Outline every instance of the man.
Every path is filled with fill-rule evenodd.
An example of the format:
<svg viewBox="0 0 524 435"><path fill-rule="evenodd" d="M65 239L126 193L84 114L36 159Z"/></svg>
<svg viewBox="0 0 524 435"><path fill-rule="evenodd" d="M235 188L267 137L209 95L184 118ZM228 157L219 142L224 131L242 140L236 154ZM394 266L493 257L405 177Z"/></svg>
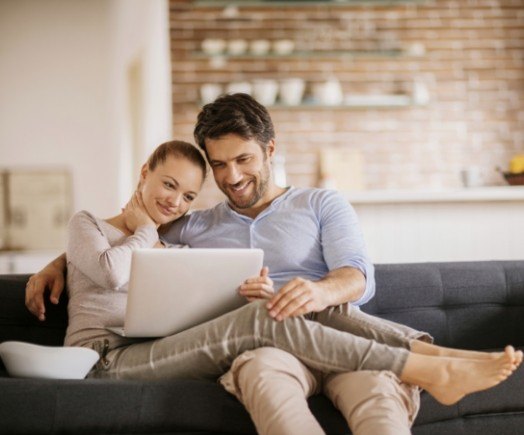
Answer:
<svg viewBox="0 0 524 435"><path fill-rule="evenodd" d="M227 201L209 210L195 212L175 222L163 232L163 240L172 243L182 243L197 248L257 247L264 249L266 266L259 277L246 281L238 291L248 299L267 299L268 312L277 322L292 316L302 315L333 327L348 314L349 304L362 305L374 295L374 269L368 258L355 213L342 196L332 191L316 189L281 188L273 183L271 162L276 149L273 125L267 110L248 95L236 94L223 97L204 107L199 115L195 129L195 140L204 151L218 186L227 197ZM242 354L222 380L223 385L244 403L260 433L323 433L307 407L306 397L322 390L343 413L355 434L406 434L418 408L418 395L415 389L402 384L395 376L384 372L359 372L325 376L311 370L292 356L276 349L264 348ZM43 295L45 286L51 287L51 301L56 303L62 290L65 261L63 255L29 280L26 293L26 306L41 319L45 318Z"/></svg>

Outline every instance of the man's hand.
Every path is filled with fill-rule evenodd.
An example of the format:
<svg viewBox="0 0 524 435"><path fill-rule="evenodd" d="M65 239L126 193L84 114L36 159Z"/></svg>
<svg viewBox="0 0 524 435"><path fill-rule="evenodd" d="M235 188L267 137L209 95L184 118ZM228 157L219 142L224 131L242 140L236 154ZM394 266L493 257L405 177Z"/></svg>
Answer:
<svg viewBox="0 0 524 435"><path fill-rule="evenodd" d="M64 274L66 263L65 258L65 254L62 255L46 266L39 272L31 276L26 286L25 300L25 304L29 311L41 321L45 321L45 312L44 295L46 288L50 288L50 299L53 304L58 304L60 296L64 288Z"/></svg>
<svg viewBox="0 0 524 435"><path fill-rule="evenodd" d="M245 296L249 302L260 299L271 299L274 295L273 281L269 277L269 271L268 267L263 267L260 272L260 276L248 279L239 287L239 291L240 295Z"/></svg>
<svg viewBox="0 0 524 435"><path fill-rule="evenodd" d="M334 306L358 300L364 294L366 286L366 278L360 270L350 267L342 267L332 270L319 281L312 281L301 278L295 278L282 287L278 293L268 302L267 306L270 316L279 321L289 317L294 317L313 312L319 312L330 306Z"/></svg>
<svg viewBox="0 0 524 435"><path fill-rule="evenodd" d="M324 287L316 282L301 278L295 278L283 286L280 290L267 304L270 316L279 321L289 317L294 317L306 314L312 312L318 312L323 310L329 306Z"/></svg>

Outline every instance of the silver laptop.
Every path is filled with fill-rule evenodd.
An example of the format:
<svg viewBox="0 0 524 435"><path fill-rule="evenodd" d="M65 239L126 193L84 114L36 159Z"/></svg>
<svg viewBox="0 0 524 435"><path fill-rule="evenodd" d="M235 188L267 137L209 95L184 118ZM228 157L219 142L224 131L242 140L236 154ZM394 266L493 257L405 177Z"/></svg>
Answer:
<svg viewBox="0 0 524 435"><path fill-rule="evenodd" d="M259 249L138 249L132 253L131 271L128 290L125 324L106 328L111 331L126 337L162 337L176 333L213 319L246 304L247 300L238 294L238 286L249 277L258 276L263 265L263 251Z"/></svg>

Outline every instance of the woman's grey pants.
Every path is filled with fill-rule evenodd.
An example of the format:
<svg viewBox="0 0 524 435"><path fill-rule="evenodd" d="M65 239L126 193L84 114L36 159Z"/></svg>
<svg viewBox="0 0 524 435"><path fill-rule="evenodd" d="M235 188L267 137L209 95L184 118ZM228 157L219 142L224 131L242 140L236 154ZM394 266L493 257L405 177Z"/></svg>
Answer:
<svg viewBox="0 0 524 435"><path fill-rule="evenodd" d="M265 301L255 301L213 320L174 335L129 345L111 350L106 356L104 364L98 364L96 369L91 372L90 377L108 377L124 379L212 378L217 378L228 370L235 358L245 351L267 346L278 348L292 354L308 366L325 373L337 373L361 370L389 370L399 376L408 357L409 341L426 335L408 327L368 315L346 304L303 317L289 318L279 322L269 316Z"/></svg>

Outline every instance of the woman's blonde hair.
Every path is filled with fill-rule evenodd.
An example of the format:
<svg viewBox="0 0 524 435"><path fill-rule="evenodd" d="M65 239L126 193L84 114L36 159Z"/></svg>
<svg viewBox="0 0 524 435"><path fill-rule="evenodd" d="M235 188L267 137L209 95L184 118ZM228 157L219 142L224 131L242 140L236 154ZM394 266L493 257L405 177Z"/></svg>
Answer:
<svg viewBox="0 0 524 435"><path fill-rule="evenodd" d="M180 158L180 157L185 158L200 168L202 172L202 178L204 179L207 171L205 159L200 151L193 145L187 142L176 140L166 142L158 146L150 156L147 161L148 169L152 171L160 164L164 163L169 155Z"/></svg>

